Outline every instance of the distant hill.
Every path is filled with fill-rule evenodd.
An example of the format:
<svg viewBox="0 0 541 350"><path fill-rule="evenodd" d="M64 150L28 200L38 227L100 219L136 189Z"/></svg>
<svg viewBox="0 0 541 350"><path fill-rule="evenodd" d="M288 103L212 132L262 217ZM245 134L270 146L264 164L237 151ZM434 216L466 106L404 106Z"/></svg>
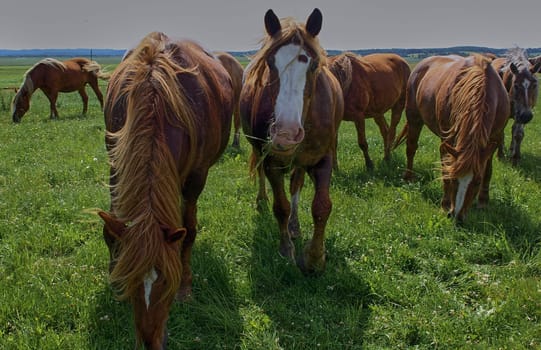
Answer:
<svg viewBox="0 0 541 350"><path fill-rule="evenodd" d="M490 53L499 56L504 55L507 49L499 49L486 47L470 46L456 46L458 47L438 48L422 48L418 49L396 48L353 49L348 51L361 55L365 55L375 53L395 53L403 57L410 59L420 59L435 55L442 55L455 54L465 56L474 53ZM0 57L74 57L78 56L87 57L121 56L125 53L125 49L100 49L81 48L77 49L32 49L14 50L0 49ZM253 55L256 51L231 51L230 53L238 57L244 57ZM541 55L541 48L527 48L529 56L534 56ZM337 50L327 50L329 55L337 55L343 51Z"/></svg>
<svg viewBox="0 0 541 350"><path fill-rule="evenodd" d="M125 53L125 49L95 49L82 48L78 49L30 49L14 50L0 49L0 57L70 57L76 57L80 56L84 57L115 56L121 56Z"/></svg>

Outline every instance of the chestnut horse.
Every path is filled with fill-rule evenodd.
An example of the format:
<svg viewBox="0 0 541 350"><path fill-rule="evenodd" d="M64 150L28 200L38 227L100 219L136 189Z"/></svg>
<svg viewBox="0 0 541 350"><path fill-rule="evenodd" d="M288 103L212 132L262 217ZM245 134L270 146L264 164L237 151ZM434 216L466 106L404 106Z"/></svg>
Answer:
<svg viewBox="0 0 541 350"><path fill-rule="evenodd" d="M406 86L411 70L407 62L397 54L373 54L365 56L360 56L348 52L329 58L330 69L340 82L344 98L344 115L343 120L354 122L357 130L358 143L364 155L366 167L373 170L373 163L369 156L365 130L365 119L373 117L378 126L384 142L384 159L389 160L392 147L394 143L396 134L396 128L400 120L405 104ZM384 115L390 108L392 113L389 126Z"/></svg>
<svg viewBox="0 0 541 350"><path fill-rule="evenodd" d="M106 142L111 165L111 211L98 213L104 221L104 237L110 252L110 282L119 293L120 299L129 299L133 306L138 346L143 345L149 349L163 349L166 345L166 322L175 294L181 299L191 296L192 274L190 263L192 247L196 236L197 200L205 185L209 169L219 158L228 144L233 106L233 95L230 76L217 60L198 45L189 41L171 41L163 34L152 33L144 39L116 69L111 77L105 103Z"/></svg>
<svg viewBox="0 0 541 350"><path fill-rule="evenodd" d="M25 73L23 83L14 98L13 103L13 112L12 116L13 122L19 122L30 106L30 99L35 90L41 89L50 101L50 118L54 119L58 118L58 112L56 106L57 97L59 92L69 92L78 91L82 99L83 105L83 114L86 114L88 105L88 96L85 90L86 83L90 85L97 97L103 109L103 96L98 85L98 78L106 80L109 78L109 74L103 72L100 65L96 62L83 58L73 58L62 62L52 58L47 58L38 62Z"/></svg>
<svg viewBox="0 0 541 350"><path fill-rule="evenodd" d="M234 95L234 100L235 104L233 116L234 131L234 135L232 143L232 146L236 148L240 148L240 115L239 106L240 92L242 88L243 70L242 66L237 59L230 54L226 52L217 52L213 54L217 57L228 72L230 74L232 82Z"/></svg>
<svg viewBox="0 0 541 350"><path fill-rule="evenodd" d="M241 119L244 133L252 146L251 167L257 169L259 180L258 204L267 199L265 187L265 175L271 184L274 199L273 211L278 223L280 235L280 253L291 260L295 260L295 248L291 238L300 234L297 213L297 208L305 172L309 174L315 186L315 193L312 203L312 213L314 224L314 232L311 241L306 244L302 255L298 260L299 267L304 273L321 272L325 269L325 250L324 243L325 227L332 208L329 191L338 126L343 113L343 100L339 84L327 67L326 54L320 45L317 36L322 26L322 15L318 8L313 10L305 25L295 22L292 18L279 19L271 9L266 12L264 21L267 34L261 47L245 71L244 82L240 101ZM290 192L292 196L292 204L287 200L284 185L284 175L291 172Z"/></svg>
<svg viewBox="0 0 541 350"><path fill-rule="evenodd" d="M492 65L499 73L505 87L508 92L511 106L510 118L514 120L512 127L512 139L510 145L510 157L512 165L517 166L521 156L520 148L524 135L524 125L531 121L538 96L538 82L535 74L541 67L541 62L527 59L526 50L519 48L514 48L507 51L505 58L498 58L493 61ZM504 140L498 148L498 156L501 160L504 157ZM530 63L535 62L535 66Z"/></svg>
<svg viewBox="0 0 541 350"><path fill-rule="evenodd" d="M437 56L426 58L417 64L408 81L406 107L407 122L397 141L398 144L407 136L407 168L403 178L408 180L413 178L413 161L417 148L421 130L424 124L441 139L440 151L442 166L443 192L442 208L448 211L448 215L456 218L457 222L464 221L467 211L478 193L478 207L483 207L488 205L493 153L502 139L510 108L507 94L500 78L487 59L479 55L464 58L459 56Z"/></svg>

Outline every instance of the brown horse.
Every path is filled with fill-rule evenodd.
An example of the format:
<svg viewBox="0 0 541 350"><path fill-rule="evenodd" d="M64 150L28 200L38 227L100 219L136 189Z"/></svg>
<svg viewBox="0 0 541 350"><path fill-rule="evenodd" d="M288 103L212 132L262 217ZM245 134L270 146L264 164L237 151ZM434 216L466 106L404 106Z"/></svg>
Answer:
<svg viewBox="0 0 541 350"><path fill-rule="evenodd" d="M109 74L103 72L100 66L97 62L89 60L85 58L73 58L62 62L52 58L47 58L38 62L25 73L23 83L14 98L13 103L13 111L12 118L14 122L19 122L30 106L30 99L35 90L41 89L50 101L50 118L54 119L58 118L58 112L56 106L57 97L59 92L69 92L78 91L83 101L83 114L86 114L88 105L88 96L85 90L86 83L90 85L97 97L103 109L103 96L98 85L98 78L106 80L109 78Z"/></svg>
<svg viewBox="0 0 541 350"><path fill-rule="evenodd" d="M413 178L413 160L417 149L419 136L424 124L441 139L440 151L442 166L443 194L442 207L459 222L464 221L467 211L478 193L478 207L486 206L489 199L489 186L492 173L492 155L501 141L509 112L509 99L500 78L487 59L479 55L464 58L459 56L435 56L422 60L413 70L408 82L406 106L407 123L397 140L398 144L407 136L407 169L403 177L408 180Z"/></svg>
<svg viewBox="0 0 541 350"><path fill-rule="evenodd" d="M520 148L524 135L524 125L531 121L538 94L538 82L535 74L541 67L541 61L533 65L528 59L525 50L520 48L514 48L507 51L505 58L497 58L492 62L492 66L498 71L501 78L508 93L511 106L510 118L514 119L512 127L512 139L510 145L510 156L512 164L516 166L521 158ZM504 157L504 143L502 138L502 142L498 149L498 156L500 159Z"/></svg>
<svg viewBox="0 0 541 350"><path fill-rule="evenodd" d="M530 63L533 67L537 67L537 71L536 69L534 73L541 73L541 55L539 55L534 57L528 58L528 59Z"/></svg>
<svg viewBox="0 0 541 350"><path fill-rule="evenodd" d="M129 299L133 306L138 346L142 344L149 349L163 349L166 344L166 320L175 295L182 299L191 296L192 274L190 263L192 247L196 237L197 213L197 200L205 185L209 169L220 157L227 145L230 133L233 102L231 79L220 63L198 45L189 41L172 42L163 34L152 33L141 42L114 72L109 83L104 112L107 132L106 140L111 166L111 211L98 213L104 221L104 237L110 252L110 282L119 292L120 299Z"/></svg>
<svg viewBox="0 0 541 350"><path fill-rule="evenodd" d="M406 86L411 70L407 62L399 56L394 54L373 54L361 57L352 53L343 53L329 59L330 69L340 82L343 91L344 101L344 115L343 120L354 121L357 131L358 143L364 155L366 167L373 170L373 163L369 156L365 130L365 119L373 117L378 126L384 142L384 159L389 160L392 147L394 143L396 134L396 128L400 120L405 104ZM389 109L393 110L389 126L384 115Z"/></svg>
<svg viewBox="0 0 541 350"><path fill-rule="evenodd" d="M214 54L217 57L228 72L230 74L233 86L235 106L233 116L234 132L234 136L232 144L233 147L240 148L240 117L239 104L240 94L242 87L243 72L243 68L237 59L230 54L226 52L218 52Z"/></svg>
<svg viewBox="0 0 541 350"><path fill-rule="evenodd" d="M252 147L252 170L256 167L259 177L259 189L257 200L266 200L265 175L271 185L274 199L273 212L278 222L280 234L280 254L294 260L296 250L290 237L299 235L297 208L305 172L309 174L315 186L315 195L312 202L312 214L314 222L314 232L311 241L307 243L297 265L306 273L323 271L325 266L325 252L324 243L325 227L332 208L329 191L338 126L343 113L343 100L339 84L327 67L326 54L320 45L317 36L322 26L322 13L315 8L304 26L290 18L279 20L271 9L266 12L264 21L267 34L261 49L256 53L246 70L240 105L243 130ZM290 189L292 196L292 206L286 197L284 186L284 175L292 171Z"/></svg>

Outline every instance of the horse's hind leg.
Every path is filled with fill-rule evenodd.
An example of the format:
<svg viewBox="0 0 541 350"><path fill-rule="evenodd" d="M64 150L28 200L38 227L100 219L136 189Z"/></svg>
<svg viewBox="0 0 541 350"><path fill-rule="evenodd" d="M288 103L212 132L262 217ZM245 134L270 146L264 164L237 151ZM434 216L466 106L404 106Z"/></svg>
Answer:
<svg viewBox="0 0 541 350"><path fill-rule="evenodd" d="M186 181L186 185L183 191L184 205L183 220L187 232L182 244L181 254L182 272L181 284L178 292L177 293L177 300L184 301L190 299L192 294L192 280L193 278L191 266L191 260L192 248L197 235L197 200L203 189L205 184L208 172L203 173L195 173L191 174Z"/></svg>
<svg viewBox="0 0 541 350"><path fill-rule="evenodd" d="M79 93L81 97L83 105L83 109L82 114L85 115L86 115L88 107L88 96L85 90L85 88L84 86L78 90Z"/></svg>
<svg viewBox="0 0 541 350"><path fill-rule="evenodd" d="M94 81L89 81L89 84L94 92L100 103L100 105L103 111L103 104L104 104L103 100L103 96L100 89L98 84L97 79Z"/></svg>
<svg viewBox="0 0 541 350"><path fill-rule="evenodd" d="M406 170L403 176L404 180L410 181L414 179L413 164L414 159L418 146L418 141L423 124L421 117L414 112L407 114L407 132L406 151L407 161Z"/></svg>
<svg viewBox="0 0 541 350"><path fill-rule="evenodd" d="M404 109L404 102L401 102L394 105L392 109L391 121L388 129L387 138L384 154L384 160L390 160L390 156L392 148L395 142L396 134L396 129L400 121L403 109Z"/></svg>
<svg viewBox="0 0 541 350"><path fill-rule="evenodd" d="M234 109L234 115L233 119L234 129L234 135L232 145L232 147L239 149L240 149L240 115L239 104L237 103Z"/></svg>
<svg viewBox="0 0 541 350"><path fill-rule="evenodd" d="M380 131L380 133L382 137L384 145L384 160L389 160L390 158L390 150L392 146L388 141L389 127L385 118L383 114L379 115L374 115L374 120L376 123Z"/></svg>
<svg viewBox="0 0 541 350"><path fill-rule="evenodd" d="M355 121L355 125L357 130L357 134L358 144L362 151L365 159L365 165L368 170L372 170L374 167L373 163L368 153L368 144L366 138L365 121L365 117L366 116L362 115Z"/></svg>

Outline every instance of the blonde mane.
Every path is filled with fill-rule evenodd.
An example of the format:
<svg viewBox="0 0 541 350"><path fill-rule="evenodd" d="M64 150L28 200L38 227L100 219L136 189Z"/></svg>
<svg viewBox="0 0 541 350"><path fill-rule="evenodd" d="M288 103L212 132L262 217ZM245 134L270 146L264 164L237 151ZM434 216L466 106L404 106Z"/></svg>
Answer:
<svg viewBox="0 0 541 350"><path fill-rule="evenodd" d="M492 123L487 113L488 109L486 93L487 78L485 70L490 69L490 61L477 54L474 58L474 64L463 68L457 77L457 81L452 89L450 99L451 109L450 122L451 128L445 132L447 143L454 146L456 156L448 155L443 161L442 167L445 178L456 179L467 174L471 171L475 174L482 174L484 167L482 156L483 152L488 146Z"/></svg>
<svg viewBox="0 0 541 350"><path fill-rule="evenodd" d="M127 224L127 229L121 240L121 250L110 276L111 284L119 290L121 299L133 296L137 287L152 268L159 269L167 282L168 288L163 297L174 294L180 284L182 268L178 252L164 240L163 226L175 228L183 226L181 211L181 186L194 159L197 141L193 136L196 129L194 114L184 90L177 78L177 74L194 74L194 68L183 68L173 60L171 50L167 49L168 38L164 35L158 38L149 35L119 66L112 76L106 106L124 104L126 111L126 122L120 131L106 134L113 144L109 154L116 182L112 189L113 193L112 206L118 219ZM180 130L183 137L175 141L182 146L182 163L177 164L171 153L164 131L166 124Z"/></svg>

